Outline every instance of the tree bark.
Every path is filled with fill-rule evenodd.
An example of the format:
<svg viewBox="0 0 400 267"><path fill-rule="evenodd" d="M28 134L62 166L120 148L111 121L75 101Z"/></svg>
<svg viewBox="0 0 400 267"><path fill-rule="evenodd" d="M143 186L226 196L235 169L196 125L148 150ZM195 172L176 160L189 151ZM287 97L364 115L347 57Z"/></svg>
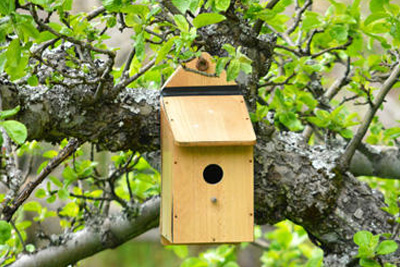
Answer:
<svg viewBox="0 0 400 267"><path fill-rule="evenodd" d="M381 194L373 191L366 185L356 179L350 172L339 173L335 168L342 152L340 148L330 149L320 146L309 147L303 140L300 134L288 132L277 133L263 123L255 125L258 140L255 149L255 219L258 224L272 224L285 219L289 219L305 228L316 243L324 249L327 266L334 266L335 261L350 262L357 249L351 238L359 230L368 230L375 234L382 233L391 233L393 226L389 223L391 216L380 209L385 205ZM17 115L17 119L27 125L30 139L56 142L67 137L75 137L81 140L96 143L99 147L114 151L128 149L139 151L155 151L159 149L158 92L141 89L125 89L112 100L105 97L98 103L91 105L80 100L83 95L82 91L59 87L54 87L49 90L42 88L19 87L4 81L0 83L1 95L5 107L21 106L21 110ZM43 266L50 266L55 258L61 258L62 251L74 262L111 246L100 245L100 235L89 227L83 231L70 235L66 245L49 248L30 256L24 256L16 261L15 266L20 266L29 258ZM117 238L114 245L120 244L132 237L149 229L157 224L157 208L152 206L150 213L144 212L128 226L128 221L123 221L126 229L136 234L126 234L127 238ZM361 155L354 159L353 170L360 170L358 161L365 160ZM153 160L159 161L158 154L153 152ZM147 210L148 204L144 204L143 211ZM82 245L88 248L82 251ZM82 240L75 244L75 240Z"/></svg>
<svg viewBox="0 0 400 267"><path fill-rule="evenodd" d="M160 200L158 196L143 204L139 212L140 216L131 218L121 214L111 218L98 218L98 221L92 222L82 230L78 232L65 235L57 246L51 246L36 253L24 255L15 261L11 266L16 267L43 267L66 266L75 263L81 259L91 256L106 249L113 248L157 226L159 217L159 206Z"/></svg>

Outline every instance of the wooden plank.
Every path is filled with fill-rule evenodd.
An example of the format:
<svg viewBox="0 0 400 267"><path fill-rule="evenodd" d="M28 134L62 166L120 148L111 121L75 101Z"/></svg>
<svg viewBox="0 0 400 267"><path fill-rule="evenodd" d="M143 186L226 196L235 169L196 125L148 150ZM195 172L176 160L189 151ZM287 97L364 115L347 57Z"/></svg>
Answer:
<svg viewBox="0 0 400 267"><path fill-rule="evenodd" d="M252 145L256 143L256 138L243 97L239 95L231 95L229 96L198 96L168 97L164 98L163 101L174 139L177 145L182 146L209 146L232 145Z"/></svg>
<svg viewBox="0 0 400 267"><path fill-rule="evenodd" d="M176 87L199 86L205 86L228 85L233 85L237 84L233 81L227 82L226 79L226 74L224 70L219 77L209 77L191 72L183 69L182 67L179 67L175 73L168 79L165 86L168 87ZM208 69L203 72L210 74L215 74L215 63L212 62L212 57L207 53L202 53L202 57L207 60L209 65ZM186 67L192 69L197 70L196 65L199 59L195 59L186 64Z"/></svg>
<svg viewBox="0 0 400 267"><path fill-rule="evenodd" d="M174 148L171 130L168 123L165 112L162 104L160 112L161 120L161 158L162 162L161 191L160 219L160 231L162 236L166 240L172 241L172 184L173 150Z"/></svg>
<svg viewBox="0 0 400 267"><path fill-rule="evenodd" d="M253 146L248 146L222 147L178 147L174 156L174 163L173 210L173 244L220 243L253 242ZM210 164L218 164L224 171L222 180L216 184L208 184L203 177L203 169ZM213 197L217 198L215 204L211 201Z"/></svg>

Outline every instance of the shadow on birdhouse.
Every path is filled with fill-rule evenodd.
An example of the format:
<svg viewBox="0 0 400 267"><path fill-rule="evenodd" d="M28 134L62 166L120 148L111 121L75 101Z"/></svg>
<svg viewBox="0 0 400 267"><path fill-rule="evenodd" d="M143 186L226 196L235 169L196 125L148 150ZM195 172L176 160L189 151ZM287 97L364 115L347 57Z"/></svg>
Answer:
<svg viewBox="0 0 400 267"><path fill-rule="evenodd" d="M161 213L160 228L163 244L233 243L253 241L253 149L256 139L244 100L237 85L233 82L227 83L225 73L217 77L209 77L179 68L166 84L162 92L161 105L161 133L162 167ZM187 68L199 70L212 74L216 71L208 54L203 54L201 59L195 59L187 64Z"/></svg>

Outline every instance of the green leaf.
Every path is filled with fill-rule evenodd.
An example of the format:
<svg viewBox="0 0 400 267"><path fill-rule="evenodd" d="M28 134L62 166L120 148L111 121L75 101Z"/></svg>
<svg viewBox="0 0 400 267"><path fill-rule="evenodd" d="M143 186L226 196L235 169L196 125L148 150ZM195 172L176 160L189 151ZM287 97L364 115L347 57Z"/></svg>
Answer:
<svg viewBox="0 0 400 267"><path fill-rule="evenodd" d="M11 232L12 228L10 224L8 222L1 220L0 223L0 244L5 244L5 242L11 238Z"/></svg>
<svg viewBox="0 0 400 267"><path fill-rule="evenodd" d="M166 249L171 250L181 259L183 259L187 257L188 255L188 247L186 246L181 245L177 246L166 246Z"/></svg>
<svg viewBox="0 0 400 267"><path fill-rule="evenodd" d="M41 204L36 201L31 201L27 203L26 202L23 206L23 210L26 211L38 212L36 213L40 214L42 209L42 208Z"/></svg>
<svg viewBox="0 0 400 267"><path fill-rule="evenodd" d="M66 188L63 188L58 191L58 195L61 200L67 200L69 196L69 192L68 191Z"/></svg>
<svg viewBox="0 0 400 267"><path fill-rule="evenodd" d="M21 50L20 41L19 39L15 39L11 41L9 45L6 53L7 57L7 65L15 68L18 66L21 59Z"/></svg>
<svg viewBox="0 0 400 267"><path fill-rule="evenodd" d="M323 21L322 17L319 13L310 11L306 11L304 17L302 24L302 29L306 31L308 31L312 29L315 29L323 25Z"/></svg>
<svg viewBox="0 0 400 267"><path fill-rule="evenodd" d="M164 60L166 56L170 51L174 43L174 41L179 37L175 36L174 36L165 43L164 44L158 52L158 54L156 58L155 64L157 64Z"/></svg>
<svg viewBox="0 0 400 267"><path fill-rule="evenodd" d="M182 13L184 14L189 8L190 6L190 1L184 0L172 0L173 5Z"/></svg>
<svg viewBox="0 0 400 267"><path fill-rule="evenodd" d="M334 39L339 42L343 42L347 40L348 36L348 29L346 26L340 25L334 25L330 30L329 32L333 39Z"/></svg>
<svg viewBox="0 0 400 267"><path fill-rule="evenodd" d="M6 120L8 121L4 121L0 122L0 126L2 126L6 131L9 136L15 143L19 144L23 144L25 141L27 137L27 130L24 124L14 120Z"/></svg>
<svg viewBox="0 0 400 267"><path fill-rule="evenodd" d="M54 150L49 150L45 152L41 155L46 158L51 158L49 159L53 158L58 155L58 152Z"/></svg>
<svg viewBox="0 0 400 267"><path fill-rule="evenodd" d="M43 198L47 195L45 190L42 188L40 188L36 191L35 196L38 198Z"/></svg>
<svg viewBox="0 0 400 267"><path fill-rule="evenodd" d="M226 19L226 17L222 15L215 13L201 13L203 14L199 14L193 21L193 25L197 28L200 28L211 24L218 23Z"/></svg>
<svg viewBox="0 0 400 267"><path fill-rule="evenodd" d="M398 247L398 244L393 240L383 240L378 246L376 251L378 255L384 255L392 253L396 251Z"/></svg>
<svg viewBox="0 0 400 267"><path fill-rule="evenodd" d="M26 251L29 251L27 252L33 253L35 250L35 246L32 244L27 244L25 247Z"/></svg>
<svg viewBox="0 0 400 267"><path fill-rule="evenodd" d="M180 15L175 15L174 18L175 23L178 28L181 32L188 32L189 28L189 25L186 20L184 16Z"/></svg>
<svg viewBox="0 0 400 267"><path fill-rule="evenodd" d="M385 10L384 6L388 4L389 2L389 0L371 0L369 6L371 13L380 12L385 12Z"/></svg>
<svg viewBox="0 0 400 267"><path fill-rule="evenodd" d="M114 12L118 12L122 6L122 0L102 0L103 6L109 11Z"/></svg>
<svg viewBox="0 0 400 267"><path fill-rule="evenodd" d="M63 216L75 217L77 216L79 212L79 208L77 204L75 202L71 202L64 206L64 208L58 213Z"/></svg>
<svg viewBox="0 0 400 267"><path fill-rule="evenodd" d="M303 129L304 128L300 121L297 118L295 113L291 112L286 112L288 113L283 113L279 114L279 121L288 128L292 131L298 131Z"/></svg>
<svg viewBox="0 0 400 267"><path fill-rule="evenodd" d="M15 10L15 1L13 0L1 0L0 3L0 13L4 15L8 15L12 13L11 12Z"/></svg>
<svg viewBox="0 0 400 267"><path fill-rule="evenodd" d="M209 267L209 265L206 261L202 259L196 258L192 257L194 258L189 258L184 261L181 265L180 267Z"/></svg>
<svg viewBox="0 0 400 267"><path fill-rule="evenodd" d="M39 84L38 77L35 75L33 75L29 77L27 81L30 86L37 86Z"/></svg>
<svg viewBox="0 0 400 267"><path fill-rule="evenodd" d="M0 120L8 119L8 118L13 116L17 114L20 110L20 106L19 105L14 108L9 110L0 111Z"/></svg>
<svg viewBox="0 0 400 267"><path fill-rule="evenodd" d="M219 76L221 74L229 60L229 58L227 57L221 57L223 58L218 58L216 65L216 69L215 71L217 76Z"/></svg>
<svg viewBox="0 0 400 267"><path fill-rule="evenodd" d="M150 11L149 7L145 5L136 4L134 5L129 5L125 7L124 7L120 10L125 13L138 15L144 18Z"/></svg>
<svg viewBox="0 0 400 267"><path fill-rule="evenodd" d="M235 47L234 47L231 45L227 43L223 45L222 48L226 50L228 53L229 54L233 56L236 54L236 50Z"/></svg>
<svg viewBox="0 0 400 267"><path fill-rule="evenodd" d="M238 75L240 71L240 61L237 59L232 59L230 63L227 70L227 81L230 81L235 79Z"/></svg>
<svg viewBox="0 0 400 267"><path fill-rule="evenodd" d="M377 262L374 260L366 258L361 258L359 264L363 267L381 267L381 265Z"/></svg>
<svg viewBox="0 0 400 267"><path fill-rule="evenodd" d="M372 239L373 235L372 233L368 231L363 230L356 233L353 238L354 243L361 247L368 247L371 239Z"/></svg>
<svg viewBox="0 0 400 267"><path fill-rule="evenodd" d="M71 167L67 166L68 167L65 167L62 173L63 178L64 178L70 183L76 180L78 177L76 173Z"/></svg>
<svg viewBox="0 0 400 267"><path fill-rule="evenodd" d="M215 0L215 8L219 11L225 11L229 8L230 4L230 0Z"/></svg>
<svg viewBox="0 0 400 267"><path fill-rule="evenodd" d="M353 132L349 129L344 129L339 132L339 133L343 138L347 139L351 139L353 136Z"/></svg>
<svg viewBox="0 0 400 267"><path fill-rule="evenodd" d="M140 62L141 61L142 61L145 55L145 48L144 35L143 30L142 32L137 35L136 34L135 43L135 47L136 55Z"/></svg>

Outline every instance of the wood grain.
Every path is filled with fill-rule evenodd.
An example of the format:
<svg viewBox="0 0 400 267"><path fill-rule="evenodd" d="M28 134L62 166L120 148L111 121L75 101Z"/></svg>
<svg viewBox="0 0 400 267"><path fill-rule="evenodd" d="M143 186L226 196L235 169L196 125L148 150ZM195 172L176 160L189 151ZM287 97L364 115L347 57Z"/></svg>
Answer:
<svg viewBox="0 0 400 267"><path fill-rule="evenodd" d="M168 123L164 109L161 104L161 109L160 113L161 117L161 155L162 161L161 194L160 217L160 231L162 236L168 241L172 241L172 186L173 178L172 174L173 162L173 149L174 151L173 139L170 127Z"/></svg>
<svg viewBox="0 0 400 267"><path fill-rule="evenodd" d="M174 179L173 196L173 243L178 244L203 243L231 243L253 241L253 146L226 146L224 147L179 147L174 156L174 166L173 175ZM216 184L208 184L203 177L203 169L210 164L218 164L223 170L224 174L222 180ZM215 197L217 200L215 204L210 199Z"/></svg>

